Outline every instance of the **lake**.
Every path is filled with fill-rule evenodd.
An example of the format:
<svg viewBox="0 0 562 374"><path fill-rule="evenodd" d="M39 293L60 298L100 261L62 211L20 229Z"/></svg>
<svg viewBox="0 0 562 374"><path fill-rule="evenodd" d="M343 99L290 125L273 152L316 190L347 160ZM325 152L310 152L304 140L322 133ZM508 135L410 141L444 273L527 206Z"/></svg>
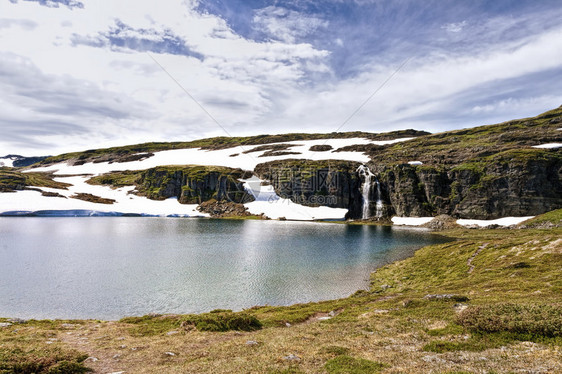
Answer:
<svg viewBox="0 0 562 374"><path fill-rule="evenodd" d="M416 249L429 244L443 242L443 238L420 230L375 226L279 221L231 220L121 217L117 218L29 218L0 218L0 316L27 318L78 318L111 319L153 313L198 313L218 308L239 310L256 305L284 305L346 297L358 290L368 288L370 273L382 265L411 256Z"/></svg>

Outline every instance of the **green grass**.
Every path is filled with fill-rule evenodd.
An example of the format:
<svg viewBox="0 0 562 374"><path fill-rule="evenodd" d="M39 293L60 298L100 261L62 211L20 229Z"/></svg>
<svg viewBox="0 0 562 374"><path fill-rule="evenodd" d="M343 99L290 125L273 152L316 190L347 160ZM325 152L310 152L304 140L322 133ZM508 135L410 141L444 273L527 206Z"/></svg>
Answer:
<svg viewBox="0 0 562 374"><path fill-rule="evenodd" d="M87 372L91 370L84 366L83 362L88 356L73 350L63 349L58 347L50 348L40 348L40 343L30 347L29 344L17 344L6 342L0 346L0 374L37 374L41 373L52 374L75 374Z"/></svg>
<svg viewBox="0 0 562 374"><path fill-rule="evenodd" d="M70 184L53 181L54 176L52 174L36 172L23 173L17 170L10 168L0 168L0 192L8 192L23 189L27 187L43 187L61 189L66 189Z"/></svg>
<svg viewBox="0 0 562 374"><path fill-rule="evenodd" d="M93 185L107 185L113 188L118 188L128 186L133 186L138 182L141 175L142 171L116 171L93 177L88 180L87 183Z"/></svg>
<svg viewBox="0 0 562 374"><path fill-rule="evenodd" d="M330 374L366 374L379 372L388 365L360 358L356 358L345 355L344 355L333 358L326 362L325 367L326 371Z"/></svg>
<svg viewBox="0 0 562 374"><path fill-rule="evenodd" d="M481 126L468 129L457 130L420 137L404 143L400 143L368 152L375 164L388 166L405 163L414 160L421 160L424 164L415 168L426 168L431 166L449 169L456 167L460 170L470 169L479 172L484 169L487 165L504 163L521 164L533 159L542 160L561 160L562 152L555 150L530 148L535 145L562 141L562 134L557 130L560 126L560 122L551 122L562 117L562 108L558 108L531 118L526 118L493 125Z"/></svg>
<svg viewBox="0 0 562 374"><path fill-rule="evenodd" d="M555 210L538 216L522 223L522 226L529 228L534 228L543 226L550 227L562 227L562 209L558 209L560 210Z"/></svg>
<svg viewBox="0 0 562 374"><path fill-rule="evenodd" d="M536 304L518 304L507 303L500 304L476 306L463 311L458 317L458 323L470 330L483 333L505 332L534 335L548 337L562 337L562 305Z"/></svg>
<svg viewBox="0 0 562 374"><path fill-rule="evenodd" d="M187 330L194 328L200 331L222 332L229 331L252 331L262 329L262 323L253 315L247 313L241 312L234 313L228 310L217 310L212 312L196 315L168 316L155 316L149 315L141 317L128 317L121 320L122 322L134 325L130 330L130 333L135 336L151 336L160 335L174 329L180 329Z"/></svg>

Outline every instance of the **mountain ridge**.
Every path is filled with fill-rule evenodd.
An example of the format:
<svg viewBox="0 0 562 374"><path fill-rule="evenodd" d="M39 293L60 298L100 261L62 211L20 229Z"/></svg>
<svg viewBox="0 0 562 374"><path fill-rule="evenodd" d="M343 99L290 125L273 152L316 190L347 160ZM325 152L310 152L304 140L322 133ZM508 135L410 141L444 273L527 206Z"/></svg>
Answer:
<svg viewBox="0 0 562 374"><path fill-rule="evenodd" d="M534 117L508 121L498 124L431 134L415 130L407 130L380 134L356 132L319 134L286 134L236 138L219 137L188 142L152 143L58 155L43 160L29 167L9 171L28 175L14 189L7 171L3 171L4 191L15 191L46 186L45 179L63 182L74 177L73 195L63 196L69 198L84 193L119 202L132 194L157 201L173 198L183 205L198 204L211 200L228 201L230 195L246 196L249 186L239 178L242 170L251 171L250 175L260 181L251 193L255 199L234 199L233 203L244 203L253 214L292 219L364 219L388 221L391 217L430 217L444 214L463 219L495 219L507 216L532 216L562 207L562 106ZM272 209L272 200L292 202L291 208L302 210L300 216L288 211L288 217ZM367 180L357 170L361 164L369 169L374 179ZM122 197L109 196L113 190L122 193ZM143 213L130 207L128 213ZM52 203L45 205L51 209L58 208ZM217 175L216 168L227 168ZM234 179L228 176L238 170ZM40 191L53 194L60 191Z"/></svg>

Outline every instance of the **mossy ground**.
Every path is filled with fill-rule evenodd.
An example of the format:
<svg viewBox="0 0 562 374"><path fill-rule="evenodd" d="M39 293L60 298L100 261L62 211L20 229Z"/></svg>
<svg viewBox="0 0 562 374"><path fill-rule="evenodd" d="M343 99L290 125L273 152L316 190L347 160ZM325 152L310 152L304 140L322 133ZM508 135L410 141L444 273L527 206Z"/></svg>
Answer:
<svg viewBox="0 0 562 374"><path fill-rule="evenodd" d="M531 118L518 119L498 124L483 126L428 135L419 137L410 141L375 149L368 153L375 165L388 165L403 164L414 160L423 162L418 168L427 168L438 170L457 168L457 170L470 170L478 173L484 172L488 166L510 163L526 164L530 160L560 160L562 153L555 149L537 149L532 146L548 143L554 143L562 141L562 134L558 129L562 124L562 106Z"/></svg>
<svg viewBox="0 0 562 374"><path fill-rule="evenodd" d="M30 187L45 187L50 188L65 189L70 186L70 184L59 182L53 180L54 176L49 173L32 172L28 173L23 173L18 169L2 167L0 170L0 192L10 192Z"/></svg>
<svg viewBox="0 0 562 374"><path fill-rule="evenodd" d="M81 352L96 359L86 359L85 365L101 373L120 371L132 373L295 373L500 373L523 372L550 373L562 372L561 304L562 300L562 227L547 229L454 230L445 232L453 241L420 249L413 257L381 268L371 275L371 289L344 299L283 307L255 307L243 312L242 324L257 319L261 325L253 325L252 329L220 328L221 332L206 331L205 325L197 326L197 321L224 321L234 315L226 310L199 316L150 316L109 322L97 321L34 321L0 328L0 346L7 350L17 347L30 353L20 358L24 362L37 359L34 352ZM562 211L535 218L535 222L558 221Z"/></svg>

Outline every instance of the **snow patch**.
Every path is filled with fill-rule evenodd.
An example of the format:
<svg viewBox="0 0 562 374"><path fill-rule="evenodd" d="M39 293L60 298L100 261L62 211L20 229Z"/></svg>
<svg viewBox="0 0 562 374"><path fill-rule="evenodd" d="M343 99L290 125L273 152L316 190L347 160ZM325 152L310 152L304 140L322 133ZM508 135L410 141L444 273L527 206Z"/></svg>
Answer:
<svg viewBox="0 0 562 374"><path fill-rule="evenodd" d="M310 207L294 203L289 199L282 198L276 194L272 185L263 185L264 181L255 176L246 180L241 180L244 184L245 190L255 198L255 201L244 204L250 213L257 215L263 214L272 219L284 218L290 220L308 221L313 220L343 220L349 210L342 208L332 208L323 206L319 207Z"/></svg>
<svg viewBox="0 0 562 374"><path fill-rule="evenodd" d="M535 217L533 216L528 216L526 217L506 217L498 219L492 220L485 220L463 219L458 219L457 224L464 226L471 226L475 225L481 227L485 227L491 225L508 226L515 225Z"/></svg>
<svg viewBox="0 0 562 374"><path fill-rule="evenodd" d="M408 164L417 166L422 165L424 164L420 161L409 161Z"/></svg>
<svg viewBox="0 0 562 374"><path fill-rule="evenodd" d="M135 187L127 187L113 190L102 186L94 186L84 183L89 177L70 177L66 178L55 178L57 181L74 184L67 190L48 188L41 188L45 191L58 193L68 198L41 196L41 192L30 190L18 191L14 193L0 193L0 213L13 212L63 211L88 211L103 214L117 215L122 214L136 214L158 216L204 217L209 215L196 211L197 205L193 204L189 205L181 204L174 198L159 201L151 200L145 197L138 196L128 193ZM74 193L88 193L101 197L115 200L115 204L101 204L70 198Z"/></svg>
<svg viewBox="0 0 562 374"><path fill-rule="evenodd" d="M562 147L562 143L549 143L545 144L533 146L533 148L546 149L553 149Z"/></svg>
<svg viewBox="0 0 562 374"><path fill-rule="evenodd" d="M365 163L369 161L369 157L362 152L318 152L310 151L310 147L314 145L331 145L334 149L354 145L368 144L383 145L406 141L414 138L405 138L383 141L373 141L362 138L352 138L348 139L328 139L301 141L295 141L270 144L288 144L292 145L287 151L300 153L292 155L261 157L266 151L243 153L261 145L248 145L219 150L205 150L198 148L193 148L155 152L153 156L143 160L121 163L87 163L83 165L71 166L65 163L61 163L43 167L31 169L30 171L43 171L56 172L60 174L93 174L97 175L119 170L142 170L164 165L184 165L219 166L244 169L245 170L254 170L257 164L278 160L289 159L332 160L344 160ZM238 155L232 157L233 153Z"/></svg>
<svg viewBox="0 0 562 374"><path fill-rule="evenodd" d="M0 158L0 167L13 167L13 163L16 159L17 158L6 157L2 157L4 158Z"/></svg>
<svg viewBox="0 0 562 374"><path fill-rule="evenodd" d="M433 220L435 218L433 217L396 217L396 216L391 219L393 223L393 224L398 225L419 226L427 223Z"/></svg>

